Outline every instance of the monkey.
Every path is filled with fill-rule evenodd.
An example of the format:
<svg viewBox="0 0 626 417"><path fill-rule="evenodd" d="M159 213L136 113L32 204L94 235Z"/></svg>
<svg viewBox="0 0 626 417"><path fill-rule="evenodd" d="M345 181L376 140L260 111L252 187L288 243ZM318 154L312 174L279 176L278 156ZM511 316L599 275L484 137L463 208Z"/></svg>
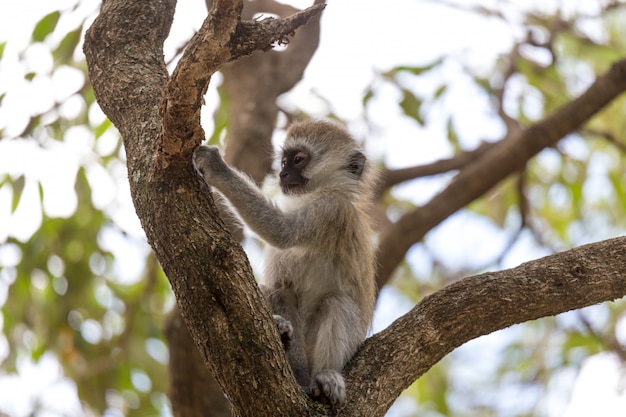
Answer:
<svg viewBox="0 0 626 417"><path fill-rule="evenodd" d="M243 222L265 242L265 268L261 289L275 318L288 359L297 381L312 398L338 407L345 402L345 382L341 371L364 340L371 325L376 295L374 250L370 215L376 170L346 129L332 122L317 119L294 123L289 129L281 152L278 178L283 200L276 203L267 198L247 176L225 164L216 146L200 146L194 153L194 165L207 182L226 198Z"/></svg>

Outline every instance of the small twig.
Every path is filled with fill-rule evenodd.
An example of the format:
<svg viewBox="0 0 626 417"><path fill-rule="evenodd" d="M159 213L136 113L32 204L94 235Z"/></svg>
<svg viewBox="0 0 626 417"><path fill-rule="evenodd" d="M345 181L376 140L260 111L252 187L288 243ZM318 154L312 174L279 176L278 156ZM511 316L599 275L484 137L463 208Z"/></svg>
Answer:
<svg viewBox="0 0 626 417"><path fill-rule="evenodd" d="M626 144L618 139L612 132L595 130L593 129L583 129L579 132L584 135L588 135L597 136L606 140L623 152L626 152Z"/></svg>
<svg viewBox="0 0 626 417"><path fill-rule="evenodd" d="M314 16L319 13L325 8L326 4L317 4L285 18L275 18L269 17L262 20L243 21L238 24L230 43L231 60L250 54L255 51L260 50L266 51L272 49L274 44L285 45L289 44L289 37L293 36L297 28L305 24Z"/></svg>

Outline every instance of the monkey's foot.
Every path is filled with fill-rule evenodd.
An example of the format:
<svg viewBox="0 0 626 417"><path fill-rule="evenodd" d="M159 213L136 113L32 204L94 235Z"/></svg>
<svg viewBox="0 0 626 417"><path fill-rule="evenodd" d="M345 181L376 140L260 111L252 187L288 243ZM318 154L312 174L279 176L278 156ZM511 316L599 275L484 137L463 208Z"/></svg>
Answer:
<svg viewBox="0 0 626 417"><path fill-rule="evenodd" d="M275 320L280 337L284 347L286 349L288 348L290 343L293 338L293 327L290 321L286 320L286 319L279 315L273 315L274 320Z"/></svg>
<svg viewBox="0 0 626 417"><path fill-rule="evenodd" d="M313 398L326 402L327 401L334 407L342 405L345 401L345 382L343 376L338 371L331 369L327 369L319 372L315 375L314 382L310 389L310 393Z"/></svg>

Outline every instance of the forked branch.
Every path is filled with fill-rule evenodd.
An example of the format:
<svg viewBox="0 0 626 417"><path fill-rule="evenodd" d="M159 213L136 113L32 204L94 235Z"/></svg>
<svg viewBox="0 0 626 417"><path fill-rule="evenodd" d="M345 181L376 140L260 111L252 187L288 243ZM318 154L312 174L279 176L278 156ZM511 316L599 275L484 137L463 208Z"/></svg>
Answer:
<svg viewBox="0 0 626 417"><path fill-rule="evenodd" d="M200 125L200 110L210 78L222 65L258 50L269 50L274 43L287 44L289 36L294 34L295 30L324 9L325 4L316 4L289 17L276 19L270 18L258 21L241 21L241 13L243 5L242 0L221 0L215 2L211 11L201 27L191 40L166 86L165 97L160 112L163 119L163 140L160 147L161 156L184 158L189 158L194 148L204 140L204 133ZM168 164L165 159L161 163Z"/></svg>

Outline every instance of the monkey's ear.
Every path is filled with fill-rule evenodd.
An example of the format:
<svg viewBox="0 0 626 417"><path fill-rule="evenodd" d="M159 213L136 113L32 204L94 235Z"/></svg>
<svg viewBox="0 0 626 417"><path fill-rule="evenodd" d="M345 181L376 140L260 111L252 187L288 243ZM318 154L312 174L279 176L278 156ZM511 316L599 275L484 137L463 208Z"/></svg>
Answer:
<svg viewBox="0 0 626 417"><path fill-rule="evenodd" d="M364 154L358 151L354 151L350 156L346 169L355 179L360 179L364 169L365 165L366 158Z"/></svg>

